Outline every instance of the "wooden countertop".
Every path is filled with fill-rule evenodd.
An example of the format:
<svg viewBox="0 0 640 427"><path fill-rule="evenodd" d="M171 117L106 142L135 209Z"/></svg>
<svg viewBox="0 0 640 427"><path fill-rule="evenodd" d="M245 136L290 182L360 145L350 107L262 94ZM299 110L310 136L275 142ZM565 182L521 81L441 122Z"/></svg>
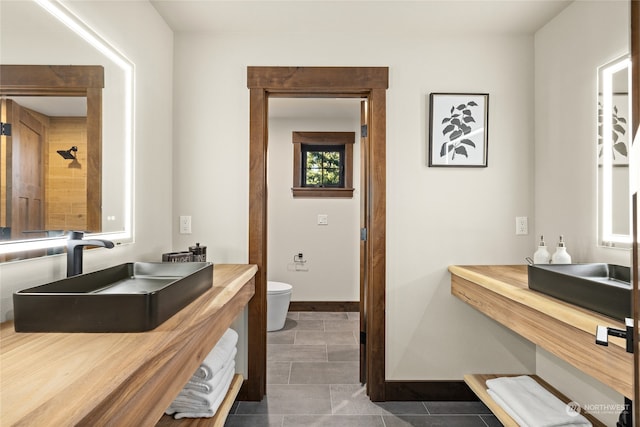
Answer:
<svg viewBox="0 0 640 427"><path fill-rule="evenodd" d="M526 265L500 266L487 266L450 266L452 294L537 345L626 396L633 396L633 356L625 351L625 341L619 338L610 337L608 347L595 345L595 333L597 324L624 329L624 324L617 320L573 305L529 289Z"/></svg>
<svg viewBox="0 0 640 427"><path fill-rule="evenodd" d="M252 297L255 290L254 277L257 271L256 265L214 265L213 287L154 330L141 333L15 333L12 321L0 324L0 418L2 425L29 425L154 426L165 410L228 327Z"/></svg>

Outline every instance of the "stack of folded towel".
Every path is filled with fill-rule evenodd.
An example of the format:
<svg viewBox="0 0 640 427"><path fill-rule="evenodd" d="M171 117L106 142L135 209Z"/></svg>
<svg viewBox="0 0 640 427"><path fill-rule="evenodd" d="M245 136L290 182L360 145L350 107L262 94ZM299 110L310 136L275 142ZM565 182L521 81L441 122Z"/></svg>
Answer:
<svg viewBox="0 0 640 427"><path fill-rule="evenodd" d="M235 357L237 350L238 333L232 329L228 329L175 399L165 412L177 419L184 418L191 418L212 417L222 402L229 388L235 373Z"/></svg>
<svg viewBox="0 0 640 427"><path fill-rule="evenodd" d="M563 402L529 376L519 376L517 377L502 377L485 381L489 394L498 405L522 427L583 426L593 426L585 417L573 411Z"/></svg>

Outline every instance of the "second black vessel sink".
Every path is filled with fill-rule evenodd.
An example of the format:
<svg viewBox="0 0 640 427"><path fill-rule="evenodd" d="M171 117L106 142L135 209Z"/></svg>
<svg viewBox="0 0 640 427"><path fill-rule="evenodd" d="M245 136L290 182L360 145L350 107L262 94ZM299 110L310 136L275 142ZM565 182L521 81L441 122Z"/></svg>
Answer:
<svg viewBox="0 0 640 427"><path fill-rule="evenodd" d="M601 263L587 263L585 264L558 264L552 265L538 264L528 265L528 284L529 288L573 304L601 313L619 320L623 320L631 315L632 304L631 299L630 268L616 265Z"/></svg>
<svg viewBox="0 0 640 427"><path fill-rule="evenodd" d="M122 264L95 272L75 276L17 292L13 294L14 310L14 323L16 332L139 332L153 329L168 319L211 287L213 282L213 264L206 262L172 263L151 263L137 262Z"/></svg>

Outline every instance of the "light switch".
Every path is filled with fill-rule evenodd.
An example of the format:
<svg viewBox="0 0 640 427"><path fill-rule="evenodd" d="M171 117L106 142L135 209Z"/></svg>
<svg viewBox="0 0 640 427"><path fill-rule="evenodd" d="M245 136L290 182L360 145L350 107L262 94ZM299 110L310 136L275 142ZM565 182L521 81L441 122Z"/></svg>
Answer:
<svg viewBox="0 0 640 427"><path fill-rule="evenodd" d="M324 214L319 214L317 217L317 224L320 225L328 225L328 215Z"/></svg>

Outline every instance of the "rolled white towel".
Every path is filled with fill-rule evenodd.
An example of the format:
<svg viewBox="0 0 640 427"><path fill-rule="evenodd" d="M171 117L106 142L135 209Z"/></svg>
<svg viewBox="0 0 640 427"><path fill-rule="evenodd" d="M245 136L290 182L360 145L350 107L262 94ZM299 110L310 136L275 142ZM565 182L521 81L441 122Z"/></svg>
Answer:
<svg viewBox="0 0 640 427"><path fill-rule="evenodd" d="M172 414L175 419L186 418L190 418L213 417L224 399L235 374L235 363L233 363L225 371L221 381L214 391L208 394L204 394L189 390L183 390L174 401L167 411L168 414Z"/></svg>
<svg viewBox="0 0 640 427"><path fill-rule="evenodd" d="M222 367L218 372L214 374L212 378L208 380L203 380L194 375L185 385L183 389L186 390L191 390L206 394L211 393L220 382L222 377L227 369L231 363L235 363L235 356L237 353L237 348L234 348L228 359L224 363Z"/></svg>
<svg viewBox="0 0 640 427"><path fill-rule="evenodd" d="M209 380L220 370L229 357L229 356L236 347L238 339L238 335L236 331L229 328L223 335L218 342L207 356L201 365L196 371L193 376L204 381Z"/></svg>
<svg viewBox="0 0 640 427"><path fill-rule="evenodd" d="M504 377L488 380L486 384L490 395L497 397L496 402L510 415L515 414L516 421L523 427L545 427L568 426L591 426L591 424L584 416L568 410L568 406L529 376L520 376L518 377Z"/></svg>

